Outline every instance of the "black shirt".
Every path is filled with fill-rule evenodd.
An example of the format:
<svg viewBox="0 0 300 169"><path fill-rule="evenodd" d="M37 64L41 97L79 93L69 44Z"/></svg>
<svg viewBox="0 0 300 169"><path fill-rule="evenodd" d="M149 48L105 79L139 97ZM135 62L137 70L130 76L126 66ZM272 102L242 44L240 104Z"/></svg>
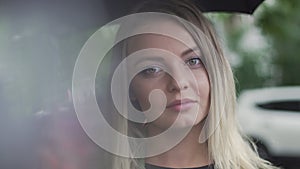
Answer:
<svg viewBox="0 0 300 169"><path fill-rule="evenodd" d="M146 169L172 169L174 168L163 167L150 164L145 163L147 164L145 164ZM214 169L213 165L207 165L205 166L198 167L192 168L182 168L185 169Z"/></svg>

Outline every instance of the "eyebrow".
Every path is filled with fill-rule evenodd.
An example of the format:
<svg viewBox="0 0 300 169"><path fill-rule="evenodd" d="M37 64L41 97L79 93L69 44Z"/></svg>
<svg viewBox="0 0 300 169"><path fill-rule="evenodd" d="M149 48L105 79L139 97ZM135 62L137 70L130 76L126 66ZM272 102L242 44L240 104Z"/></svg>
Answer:
<svg viewBox="0 0 300 169"><path fill-rule="evenodd" d="M153 57L142 58L138 59L135 63L136 65L144 61L150 61L161 62L165 62L165 59L157 56L153 56Z"/></svg>
<svg viewBox="0 0 300 169"><path fill-rule="evenodd" d="M165 62L165 59L161 57L157 56L150 56L152 57L142 58L138 59L135 63L136 65L144 61L153 61L163 63ZM200 51L198 47L192 47L194 48L189 48L181 53L181 57L195 51L195 50L199 50Z"/></svg>
<svg viewBox="0 0 300 169"><path fill-rule="evenodd" d="M192 47L194 48L190 48L186 50L181 53L181 56L183 56L195 51L195 50L199 50L200 51L198 47Z"/></svg>

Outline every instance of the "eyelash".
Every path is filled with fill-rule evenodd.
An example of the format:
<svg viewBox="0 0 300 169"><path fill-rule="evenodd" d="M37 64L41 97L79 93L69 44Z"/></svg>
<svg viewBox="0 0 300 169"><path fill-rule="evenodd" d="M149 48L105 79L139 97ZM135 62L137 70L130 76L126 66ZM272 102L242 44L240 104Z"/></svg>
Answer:
<svg viewBox="0 0 300 169"><path fill-rule="evenodd" d="M140 73L145 76L154 76L158 74L160 72L164 70L159 66L153 65L154 66L150 66L141 71ZM154 72L147 72L154 69L156 69L156 72L152 73Z"/></svg>
<svg viewBox="0 0 300 169"><path fill-rule="evenodd" d="M200 58L198 57L193 57L189 59L186 61L186 65L187 64L192 68L198 68L202 66L202 62ZM197 64L193 65L190 65L189 62L194 60L197 60L198 61Z"/></svg>
<svg viewBox="0 0 300 169"><path fill-rule="evenodd" d="M164 70L159 66L155 65L152 66L150 66L141 71L140 73L145 76L156 76L161 72ZM193 69L200 68L202 66L202 62L200 58L198 57L194 57L187 59L185 62L189 67ZM197 60L198 62L196 64L192 65L191 66L190 61L194 61L192 60ZM156 71L154 72L147 72L153 70L156 69Z"/></svg>

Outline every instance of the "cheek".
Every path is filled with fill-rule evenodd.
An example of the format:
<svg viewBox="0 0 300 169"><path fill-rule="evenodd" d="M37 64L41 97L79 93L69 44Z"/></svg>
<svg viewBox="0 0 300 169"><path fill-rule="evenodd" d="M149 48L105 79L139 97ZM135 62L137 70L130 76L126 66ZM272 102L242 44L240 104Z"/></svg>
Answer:
<svg viewBox="0 0 300 169"><path fill-rule="evenodd" d="M147 110L151 107L150 98L150 93L157 89L161 91L158 94L157 91L153 94L152 92L151 101L153 105L158 105L154 107L159 107L166 101L164 95L165 97L166 91L166 81L165 76L158 78L146 79L137 76L132 80L131 85L132 96L134 96L135 100L135 101L143 111Z"/></svg>
<svg viewBox="0 0 300 169"><path fill-rule="evenodd" d="M140 90L142 91L137 91L136 97L136 101L139 105L140 107L143 111L148 109L150 108L150 104L149 99L148 100L149 94L151 92L149 92L145 90Z"/></svg>
<svg viewBox="0 0 300 169"><path fill-rule="evenodd" d="M150 105L149 99L148 99L150 92L154 89L151 83L147 82L144 80L140 80L135 78L132 82L130 87L131 91L132 101L137 102L140 107L142 110L146 110L149 109Z"/></svg>
<svg viewBox="0 0 300 169"><path fill-rule="evenodd" d="M196 89L200 99L200 101L205 108L206 109L208 109L210 102L210 84L208 76L206 72L202 72L197 75L195 75L197 83Z"/></svg>

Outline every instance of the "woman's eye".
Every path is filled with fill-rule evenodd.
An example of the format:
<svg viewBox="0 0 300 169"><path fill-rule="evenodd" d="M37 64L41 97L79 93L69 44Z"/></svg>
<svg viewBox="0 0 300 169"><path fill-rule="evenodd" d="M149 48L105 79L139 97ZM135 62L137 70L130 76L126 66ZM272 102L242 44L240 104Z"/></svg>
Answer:
<svg viewBox="0 0 300 169"><path fill-rule="evenodd" d="M197 57L189 59L188 59L186 63L190 66L194 68L196 67L196 68L201 66L202 64L201 59Z"/></svg>
<svg viewBox="0 0 300 169"><path fill-rule="evenodd" d="M163 70L161 68L157 67L149 67L151 68L144 69L141 73L144 75L149 75L147 76L155 75L161 72Z"/></svg>

